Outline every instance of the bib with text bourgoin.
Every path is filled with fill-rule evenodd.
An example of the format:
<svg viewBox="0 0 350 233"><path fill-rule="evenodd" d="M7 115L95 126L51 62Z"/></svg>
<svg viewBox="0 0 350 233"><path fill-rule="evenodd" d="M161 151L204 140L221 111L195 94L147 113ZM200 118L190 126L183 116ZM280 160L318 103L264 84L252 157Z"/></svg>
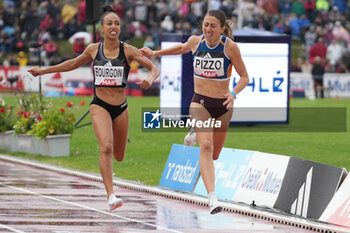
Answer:
<svg viewBox="0 0 350 233"><path fill-rule="evenodd" d="M94 66L95 83L93 84L100 86L119 86L123 84L123 77L124 67L106 66Z"/></svg>

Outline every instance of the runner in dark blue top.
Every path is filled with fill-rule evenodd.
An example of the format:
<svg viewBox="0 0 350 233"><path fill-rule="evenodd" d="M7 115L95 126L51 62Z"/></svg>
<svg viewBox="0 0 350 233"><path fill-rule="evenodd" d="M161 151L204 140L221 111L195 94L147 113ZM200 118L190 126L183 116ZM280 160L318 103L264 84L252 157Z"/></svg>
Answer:
<svg viewBox="0 0 350 233"><path fill-rule="evenodd" d="M119 16L113 10L109 5L103 8L104 13L101 17L101 26L100 28L104 35L104 42L90 44L81 55L75 58L54 66L43 68L34 67L28 71L35 76L58 72L70 71L79 67L84 64L93 61L93 65L95 94L90 106L90 114L95 133L99 144L100 150L99 166L103 180L107 193L107 197L110 211L122 206L122 200L116 197L113 190L113 183L112 176L113 172L112 159L112 154L118 162L124 159L128 135L128 123L129 119L125 91L125 87L127 80L131 62L135 60L150 71L149 78L136 83L143 88L149 88L160 73L158 68L148 59L141 55L135 47L119 41L119 37L121 28Z"/></svg>
<svg viewBox="0 0 350 233"><path fill-rule="evenodd" d="M196 134L191 130L189 134L185 139L185 143L189 145L191 141L194 142L198 140L200 148L200 156L199 160L201 176L207 190L210 213L213 214L220 212L222 208L215 195L215 173L213 160L217 160L224 144L231 117L233 113L233 107L234 99L239 92L246 87L249 82L249 78L237 44L232 40L232 31L224 13L219 10L210 10L205 16L202 25L203 35L190 37L187 42L163 50L153 51L146 47L142 48L143 54L149 56L178 55L191 51L193 55L194 81L194 95L190 107L191 120L194 120L203 122L210 119L215 119L222 123L220 127L202 130L199 126L195 126ZM240 80L231 93L229 90L229 85L232 65L240 76Z"/></svg>

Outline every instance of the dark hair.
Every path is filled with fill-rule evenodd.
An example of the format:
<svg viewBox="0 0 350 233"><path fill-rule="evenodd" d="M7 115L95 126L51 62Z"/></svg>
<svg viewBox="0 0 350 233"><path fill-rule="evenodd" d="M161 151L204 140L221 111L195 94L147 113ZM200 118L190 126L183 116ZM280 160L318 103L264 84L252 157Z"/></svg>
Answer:
<svg viewBox="0 0 350 233"><path fill-rule="evenodd" d="M224 12L220 10L209 10L206 15L212 16L216 18L220 21L221 27L226 26L226 28L223 34L227 37L231 38L233 41L233 35L231 27L232 25L232 21L229 20L228 21Z"/></svg>
<svg viewBox="0 0 350 233"><path fill-rule="evenodd" d="M101 11L102 11L102 14L100 18L101 24L103 24L103 21L106 15L110 14L108 13L113 13L119 17L118 15L110 5L107 5L103 7Z"/></svg>

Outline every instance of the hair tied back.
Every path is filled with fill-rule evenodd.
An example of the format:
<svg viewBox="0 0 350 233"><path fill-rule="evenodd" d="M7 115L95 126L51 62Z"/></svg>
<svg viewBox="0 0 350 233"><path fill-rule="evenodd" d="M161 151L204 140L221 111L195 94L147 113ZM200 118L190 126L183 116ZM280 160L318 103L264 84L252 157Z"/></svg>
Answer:
<svg viewBox="0 0 350 233"><path fill-rule="evenodd" d="M103 14L109 12L114 12L115 13L114 9L109 5L107 5L102 8L102 12Z"/></svg>

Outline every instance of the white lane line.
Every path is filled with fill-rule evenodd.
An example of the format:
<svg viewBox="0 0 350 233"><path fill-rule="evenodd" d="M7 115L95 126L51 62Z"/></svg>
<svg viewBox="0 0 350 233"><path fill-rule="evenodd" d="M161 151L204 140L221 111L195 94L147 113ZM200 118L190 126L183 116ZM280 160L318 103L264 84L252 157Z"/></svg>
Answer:
<svg viewBox="0 0 350 233"><path fill-rule="evenodd" d="M0 223L0 228L4 228L11 231L19 233L26 233L23 231L21 231L8 226L1 224Z"/></svg>
<svg viewBox="0 0 350 233"><path fill-rule="evenodd" d="M126 217L109 212L104 211L90 207L76 203L68 201L63 200L56 198L44 195L28 190L9 185L6 184L1 182L0 185L2 185L6 187L18 190L22 192L27 193L34 195L35 195L48 199L67 204L85 209L91 210L100 213L111 216L117 217L121 219L129 221L143 224L149 226L154 227L157 229L162 229L170 232L181 233L183 232L179 231L178 231L161 226L160 226L153 224L144 222L139 220Z"/></svg>

